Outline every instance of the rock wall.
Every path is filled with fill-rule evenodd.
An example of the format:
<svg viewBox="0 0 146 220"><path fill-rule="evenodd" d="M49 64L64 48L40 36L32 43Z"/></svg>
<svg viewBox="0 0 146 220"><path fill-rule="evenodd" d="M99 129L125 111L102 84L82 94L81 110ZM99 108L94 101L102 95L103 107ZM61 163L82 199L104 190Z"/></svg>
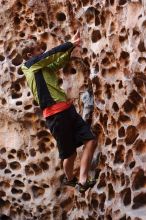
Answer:
<svg viewBox="0 0 146 220"><path fill-rule="evenodd" d="M0 64L1 68L0 75L0 191L0 219L15 220L100 220L146 220L146 133L145 98L146 86L146 0L140 0L63 0L10 0L0 0ZM97 136L98 142L98 147L94 157L90 176L96 175L97 182L92 190L90 189L83 195L68 187L61 187L60 181L63 175L61 162L58 158L58 153L56 149L56 143L46 126L42 114L32 96L20 67L23 61L17 50L20 39L26 39L31 34L42 42L42 47L49 49L65 41L70 40L77 29L81 30L82 46L74 51L70 64L59 73L60 82L70 97L74 98L74 102L78 111L92 126L94 132ZM77 175L79 171L79 165L82 149L79 149L75 170Z"/></svg>

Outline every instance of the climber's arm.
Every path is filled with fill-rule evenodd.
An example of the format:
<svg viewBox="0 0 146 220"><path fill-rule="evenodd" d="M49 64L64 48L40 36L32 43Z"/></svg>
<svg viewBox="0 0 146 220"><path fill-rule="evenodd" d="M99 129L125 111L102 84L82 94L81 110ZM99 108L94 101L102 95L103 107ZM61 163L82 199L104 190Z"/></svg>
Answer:
<svg viewBox="0 0 146 220"><path fill-rule="evenodd" d="M59 59L59 57L60 57L67 52L68 52L68 55L73 50L74 46L74 44L70 42L66 42L68 43L65 43L54 48L44 53L37 56L33 57L25 63L25 66L31 71L37 71L37 70L45 67ZM63 60L63 57L62 58Z"/></svg>

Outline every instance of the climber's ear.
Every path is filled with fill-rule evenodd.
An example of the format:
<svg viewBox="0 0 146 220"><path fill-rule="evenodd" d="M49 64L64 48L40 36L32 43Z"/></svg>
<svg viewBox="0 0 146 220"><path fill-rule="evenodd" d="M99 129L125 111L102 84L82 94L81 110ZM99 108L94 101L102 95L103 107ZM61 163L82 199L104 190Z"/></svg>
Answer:
<svg viewBox="0 0 146 220"><path fill-rule="evenodd" d="M32 56L32 54L30 53L28 53L26 54L28 58L31 58Z"/></svg>

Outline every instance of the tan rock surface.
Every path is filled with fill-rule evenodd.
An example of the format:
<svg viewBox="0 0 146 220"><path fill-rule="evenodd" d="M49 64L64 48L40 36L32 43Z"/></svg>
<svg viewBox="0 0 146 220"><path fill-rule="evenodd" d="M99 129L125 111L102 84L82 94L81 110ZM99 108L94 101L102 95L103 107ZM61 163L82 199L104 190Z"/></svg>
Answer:
<svg viewBox="0 0 146 220"><path fill-rule="evenodd" d="M0 5L0 85L0 209L1 219L22 220L116 220L146 220L146 114L146 25L146 0L70 0L14 0L10 1L1 0ZM46 126L42 114L32 96L20 67L23 61L17 50L18 43L23 38L27 38L30 34L36 36L42 43L48 49L70 39L77 29L81 30L82 48L76 49L68 67L59 73L61 82L69 97L74 98L76 108L84 118L91 123L98 140L98 149L94 156L91 174L96 176L97 182L93 189L88 191L82 196L73 189L66 187L61 187L60 181L63 173L61 162L58 158L56 143ZM80 157L82 152L81 147L75 169L78 174Z"/></svg>

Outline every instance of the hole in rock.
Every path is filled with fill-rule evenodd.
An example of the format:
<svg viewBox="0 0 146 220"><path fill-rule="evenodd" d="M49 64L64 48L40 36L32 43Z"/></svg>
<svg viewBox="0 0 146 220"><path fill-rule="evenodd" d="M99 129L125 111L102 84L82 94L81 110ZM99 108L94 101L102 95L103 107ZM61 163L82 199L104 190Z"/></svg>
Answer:
<svg viewBox="0 0 146 220"><path fill-rule="evenodd" d="M4 173L7 174L11 173L11 170L7 169L5 169Z"/></svg>
<svg viewBox="0 0 146 220"><path fill-rule="evenodd" d="M128 0L119 0L119 4L120 6L126 4Z"/></svg>
<svg viewBox="0 0 146 220"><path fill-rule="evenodd" d="M87 54L88 50L87 48L84 48L82 49L84 54Z"/></svg>
<svg viewBox="0 0 146 220"><path fill-rule="evenodd" d="M122 42L126 40L128 36L127 35L123 36L124 35L119 35L119 41Z"/></svg>
<svg viewBox="0 0 146 220"><path fill-rule="evenodd" d="M126 206L130 204L131 202L131 189L129 188L127 188L121 191L121 196L123 200L124 205Z"/></svg>
<svg viewBox="0 0 146 220"><path fill-rule="evenodd" d="M7 103L6 99L3 98L2 101L2 105L5 105Z"/></svg>
<svg viewBox="0 0 146 220"><path fill-rule="evenodd" d="M49 157L44 157L44 161L50 161Z"/></svg>
<svg viewBox="0 0 146 220"><path fill-rule="evenodd" d="M145 205L146 205L146 193L141 192L140 194L134 197L133 201L134 203L132 207L134 209L136 209Z"/></svg>
<svg viewBox="0 0 146 220"><path fill-rule="evenodd" d="M91 206L95 209L97 209L99 205L99 203L97 199L92 198L91 202Z"/></svg>
<svg viewBox="0 0 146 220"><path fill-rule="evenodd" d="M84 6L86 6L89 2L89 0L82 0L83 7Z"/></svg>
<svg viewBox="0 0 146 220"><path fill-rule="evenodd" d="M15 25L19 25L20 23L20 19L18 14L16 14L14 18L14 23Z"/></svg>
<svg viewBox="0 0 146 220"><path fill-rule="evenodd" d="M40 123L41 127L43 127L47 128L46 122L43 120L41 120Z"/></svg>
<svg viewBox="0 0 146 220"><path fill-rule="evenodd" d="M134 167L136 163L137 162L133 161L129 164L130 169L134 168Z"/></svg>
<svg viewBox="0 0 146 220"><path fill-rule="evenodd" d="M45 162L41 161L39 164L40 167L44 170L48 170L49 169L49 165Z"/></svg>
<svg viewBox="0 0 146 220"><path fill-rule="evenodd" d="M42 153L46 153L47 152L47 148L45 144L46 143L41 142L43 143L40 143L38 147L39 147L39 152Z"/></svg>
<svg viewBox="0 0 146 220"><path fill-rule="evenodd" d="M146 177L144 173L144 170L140 169L139 169L135 175L134 180L133 178L132 186L133 190L137 190L145 186L146 182Z"/></svg>
<svg viewBox="0 0 146 220"><path fill-rule="evenodd" d="M27 94L28 98L31 94L29 91Z"/></svg>
<svg viewBox="0 0 146 220"><path fill-rule="evenodd" d="M105 65L103 66L108 66L110 63L109 59L107 58L109 57L105 57L104 60L103 58L101 64Z"/></svg>
<svg viewBox="0 0 146 220"><path fill-rule="evenodd" d="M110 0L110 4L113 5L114 4L114 0Z"/></svg>
<svg viewBox="0 0 146 220"><path fill-rule="evenodd" d="M12 220L12 218L11 217L4 214L1 215L1 220Z"/></svg>
<svg viewBox="0 0 146 220"><path fill-rule="evenodd" d="M14 186L17 187L24 187L25 186L24 183L19 180L14 180Z"/></svg>
<svg viewBox="0 0 146 220"><path fill-rule="evenodd" d="M128 97L130 100L131 101L136 105L137 105L143 100L141 96L140 96L136 90L133 90L129 95Z"/></svg>
<svg viewBox="0 0 146 220"><path fill-rule="evenodd" d="M125 176L123 172L120 177L121 185L122 186L126 185L125 184Z"/></svg>
<svg viewBox="0 0 146 220"><path fill-rule="evenodd" d="M139 139L135 142L134 146L134 150L135 149L137 154L141 154L146 152L146 141L144 142L143 140Z"/></svg>
<svg viewBox="0 0 146 220"><path fill-rule="evenodd" d="M130 149L129 149L126 155L126 165L129 165L130 169L131 167L132 169L135 164L135 161L133 161L133 151ZM133 164L133 162L134 162L134 163Z"/></svg>
<svg viewBox="0 0 146 220"><path fill-rule="evenodd" d="M88 24L89 23L93 22L93 21L95 17L95 8L93 7L88 7L88 8L85 13L85 17Z"/></svg>
<svg viewBox="0 0 146 220"><path fill-rule="evenodd" d="M97 9L95 12L95 26L96 26L100 25L101 21L100 23L100 19L98 15L97 14Z"/></svg>
<svg viewBox="0 0 146 220"><path fill-rule="evenodd" d="M42 173L42 170L39 166L39 165L33 163L31 164L30 165L34 171L35 173L35 175L40 175L38 174Z"/></svg>
<svg viewBox="0 0 146 220"><path fill-rule="evenodd" d="M5 60L5 57L2 55L0 55L0 60L1 62Z"/></svg>
<svg viewBox="0 0 146 220"><path fill-rule="evenodd" d="M43 12L39 13L40 14L36 13L35 15L35 19L34 19L36 27L34 28L38 27L42 27L47 28L48 26L46 22L47 21L46 14Z"/></svg>
<svg viewBox="0 0 146 220"><path fill-rule="evenodd" d="M50 22L49 27L50 29L54 27L55 23L54 25L54 22Z"/></svg>
<svg viewBox="0 0 146 220"><path fill-rule="evenodd" d="M101 124L105 127L107 127L108 115L106 114L102 115L102 112L100 115L99 121L100 119Z"/></svg>
<svg viewBox="0 0 146 220"><path fill-rule="evenodd" d="M118 113L119 109L118 105L115 101L112 106L112 107L116 113L117 111Z"/></svg>
<svg viewBox="0 0 146 220"><path fill-rule="evenodd" d="M105 175L106 174L102 173L99 178L100 178L100 180L97 186L97 188L101 188L106 186L106 182Z"/></svg>
<svg viewBox="0 0 146 220"><path fill-rule="evenodd" d="M14 161L10 163L10 168L13 170L17 170L21 168L21 166L19 162L15 161Z"/></svg>
<svg viewBox="0 0 146 220"><path fill-rule="evenodd" d="M15 58L12 60L12 64L16 66L17 66L21 64L22 64L23 60L22 56L19 54L17 54Z"/></svg>
<svg viewBox="0 0 146 220"><path fill-rule="evenodd" d="M33 100L33 105L38 106L39 106L37 102L35 101L37 100Z"/></svg>
<svg viewBox="0 0 146 220"><path fill-rule="evenodd" d="M72 204L72 202L73 202L71 197L66 198L68 199L64 199L63 202L62 200L60 204L61 208L64 208L70 204ZM83 204L83 207L85 203L86 204L85 202L81 202L81 208Z"/></svg>
<svg viewBox="0 0 146 220"><path fill-rule="evenodd" d="M43 51L46 51L47 47L47 44L45 42L41 42L40 45Z"/></svg>
<svg viewBox="0 0 146 220"><path fill-rule="evenodd" d="M33 22L32 21L30 18L26 18L26 22L29 23Z"/></svg>
<svg viewBox="0 0 146 220"><path fill-rule="evenodd" d="M125 122L130 121L130 117L127 115L123 115L125 114L120 113L120 115L118 119L118 121Z"/></svg>
<svg viewBox="0 0 146 220"><path fill-rule="evenodd" d="M20 32L19 35L19 36L23 38L24 36L25 38L25 33L24 32Z"/></svg>
<svg viewBox="0 0 146 220"><path fill-rule="evenodd" d="M27 105L23 108L26 110L30 110L28 109L32 108L32 105Z"/></svg>
<svg viewBox="0 0 146 220"><path fill-rule="evenodd" d="M118 220L127 220L126 215L125 215Z"/></svg>
<svg viewBox="0 0 146 220"><path fill-rule="evenodd" d="M6 153L6 148L2 147L0 150L0 154L2 154Z"/></svg>
<svg viewBox="0 0 146 220"><path fill-rule="evenodd" d="M146 58L144 57L139 57L138 60L138 62L142 64L146 62Z"/></svg>
<svg viewBox="0 0 146 220"><path fill-rule="evenodd" d="M3 197L7 196L6 195L6 193L5 192L1 190L0 193L0 198Z"/></svg>
<svg viewBox="0 0 146 220"><path fill-rule="evenodd" d="M106 220L112 220L112 219L111 215L107 215L106 218Z"/></svg>
<svg viewBox="0 0 146 220"><path fill-rule="evenodd" d="M112 147L115 147L117 145L116 140L116 139L115 137L112 141Z"/></svg>
<svg viewBox="0 0 146 220"><path fill-rule="evenodd" d="M97 62L95 66L95 71L98 72L99 72L99 64Z"/></svg>
<svg viewBox="0 0 146 220"><path fill-rule="evenodd" d="M110 99L112 95L111 86L110 84L105 84L105 92L106 94L108 99Z"/></svg>
<svg viewBox="0 0 146 220"><path fill-rule="evenodd" d="M99 208L103 213L104 209L104 205L106 198L106 197L105 193L103 193L99 195L100 200L99 204Z"/></svg>
<svg viewBox="0 0 146 220"><path fill-rule="evenodd" d="M7 165L7 163L5 159L0 158L0 169L5 169Z"/></svg>
<svg viewBox="0 0 146 220"><path fill-rule="evenodd" d="M42 130L38 132L37 135L38 138L42 138L42 137L50 135L49 134L49 132L45 130Z"/></svg>
<svg viewBox="0 0 146 220"><path fill-rule="evenodd" d="M19 194L23 193L23 190L19 189L17 189L13 187L11 190L12 194Z"/></svg>
<svg viewBox="0 0 146 220"><path fill-rule="evenodd" d="M110 145L111 143L111 139L110 138L106 138L105 146L106 145Z"/></svg>
<svg viewBox="0 0 146 220"><path fill-rule="evenodd" d="M95 43L99 40L101 39L101 34L99 30L93 30L91 37L92 42Z"/></svg>
<svg viewBox="0 0 146 220"><path fill-rule="evenodd" d="M16 104L17 106L22 105L22 101L17 101Z"/></svg>
<svg viewBox="0 0 146 220"><path fill-rule="evenodd" d="M118 135L120 138L125 136L125 131L124 127L121 127L118 131Z"/></svg>
<svg viewBox="0 0 146 220"><path fill-rule="evenodd" d="M126 59L129 58L129 53L125 51L122 51L120 55L120 58Z"/></svg>
<svg viewBox="0 0 146 220"><path fill-rule="evenodd" d="M113 22L111 22L110 29L110 33L113 33L115 30L115 23Z"/></svg>
<svg viewBox="0 0 146 220"><path fill-rule="evenodd" d="M22 95L22 93L16 93L12 92L12 99L16 99L21 97Z"/></svg>
<svg viewBox="0 0 146 220"><path fill-rule="evenodd" d="M22 199L25 201L29 201L31 199L31 195L28 193L23 193L22 195Z"/></svg>
<svg viewBox="0 0 146 220"><path fill-rule="evenodd" d="M16 149L11 149L10 153L11 152L13 154L15 154L17 152Z"/></svg>
<svg viewBox="0 0 146 220"><path fill-rule="evenodd" d="M21 68L18 68L18 73L17 71L18 75L24 75L23 70L22 72Z"/></svg>
<svg viewBox="0 0 146 220"><path fill-rule="evenodd" d="M18 149L17 156L20 161L25 161L26 159L26 155L24 151L20 149L19 151Z"/></svg>
<svg viewBox="0 0 146 220"><path fill-rule="evenodd" d="M19 83L14 83L16 82L12 83L11 89L12 88L16 89L14 90L16 91L20 91L21 87Z"/></svg>
<svg viewBox="0 0 146 220"><path fill-rule="evenodd" d="M110 182L110 184L108 184L108 200L112 200L115 196L115 192L113 188L113 186Z"/></svg>
<svg viewBox="0 0 146 220"><path fill-rule="evenodd" d="M33 147L31 150L30 148L30 152L29 150L31 156L33 157L36 156L36 151Z"/></svg>
<svg viewBox="0 0 146 220"><path fill-rule="evenodd" d="M61 192L60 189L58 189L55 194L57 197L60 196Z"/></svg>
<svg viewBox="0 0 146 220"><path fill-rule="evenodd" d="M65 21L66 19L66 15L62 12L58 12L56 15L56 19L59 21Z"/></svg>
<svg viewBox="0 0 146 220"><path fill-rule="evenodd" d="M76 69L75 68L71 68L70 71L71 74L76 74Z"/></svg>
<svg viewBox="0 0 146 220"><path fill-rule="evenodd" d="M29 165L26 165L25 168L25 172L27 176L32 175L34 175L34 171L32 169Z"/></svg>
<svg viewBox="0 0 146 220"><path fill-rule="evenodd" d="M32 186L32 190L34 198L37 198L44 195L45 191L45 189L41 187L34 185Z"/></svg>
<svg viewBox="0 0 146 220"><path fill-rule="evenodd" d="M145 52L146 48L145 50L145 46L144 41L140 41L139 45L138 46L139 51L141 52Z"/></svg>
<svg viewBox="0 0 146 220"><path fill-rule="evenodd" d="M131 111L136 110L136 105L130 101L128 100L127 99L123 105L124 110L126 113L130 113Z"/></svg>
<svg viewBox="0 0 146 220"><path fill-rule="evenodd" d="M123 145L119 145L115 154L114 164L115 163L123 163L124 161L125 149Z"/></svg>
<svg viewBox="0 0 146 220"><path fill-rule="evenodd" d="M43 32L45 33L41 34L41 38L44 40L48 40L49 35L48 34L47 32ZM47 47L48 46L44 47L47 48Z"/></svg>
<svg viewBox="0 0 146 220"><path fill-rule="evenodd" d="M49 185L47 184L43 184L42 187L45 188L49 188Z"/></svg>
<svg viewBox="0 0 146 220"><path fill-rule="evenodd" d="M9 154L8 157L8 159L14 159L15 157L11 154Z"/></svg>
<svg viewBox="0 0 146 220"><path fill-rule="evenodd" d="M128 145L133 144L139 135L137 128L134 126L130 125L129 127L128 125L126 132L126 136L125 141L127 146Z"/></svg>

